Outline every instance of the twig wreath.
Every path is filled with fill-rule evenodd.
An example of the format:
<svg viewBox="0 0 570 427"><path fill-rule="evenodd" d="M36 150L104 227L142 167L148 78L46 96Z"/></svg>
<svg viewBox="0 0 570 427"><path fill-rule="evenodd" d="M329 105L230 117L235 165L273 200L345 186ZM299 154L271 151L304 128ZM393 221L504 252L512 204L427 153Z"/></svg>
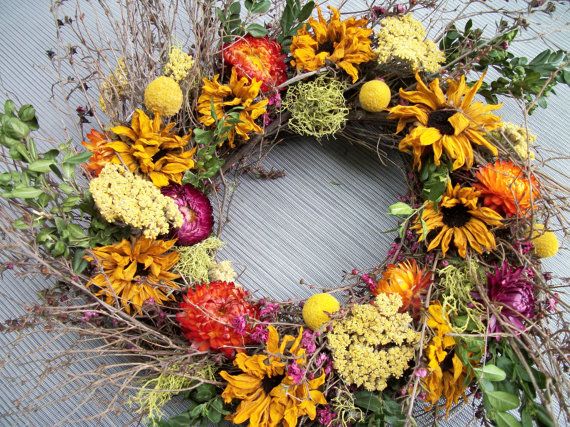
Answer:
<svg viewBox="0 0 570 427"><path fill-rule="evenodd" d="M529 61L510 52L508 44L528 28L533 13L555 13L556 2L525 2L521 10L495 8L488 2L462 2L458 9L431 1L389 2L343 17L339 9L296 0L158 1L120 2L118 15L105 1L74 6L55 1L52 9L61 46L47 52L60 78L53 89L67 91L67 100L84 99L76 111L87 136L80 151L67 143L40 153L30 134L38 128L34 107L6 101L0 120L3 167L0 180L3 270L25 275L36 271L55 282L26 316L6 322L3 331L22 334L37 329L78 334L92 345L73 349L77 356L102 361L95 371L69 380L84 391L115 385L151 426L177 426L226 421L254 426L413 425L422 412L445 418L456 405L471 401L484 425L511 426L552 425L569 423L568 395L567 306L560 297L568 285L541 271L540 259L557 254L559 243L553 229L567 230L568 189L541 172L526 116L545 104L556 83L570 84L568 53L548 49ZM227 260L219 260L220 237L232 195L232 178L243 173L276 180L283 172L263 169L261 159L284 131L317 138L340 137L380 154L387 148L401 151L410 191L389 207L389 214L400 218L399 232L384 262L366 272L349 272L340 287L308 298L303 305L254 298ZM514 98L522 107L521 123L507 123L499 115L501 98ZM163 406L178 393L187 401L187 411L167 420ZM497 17L493 35L479 28L469 18L480 11ZM442 32L429 40L426 24L436 17ZM108 355L125 361L105 367ZM113 411L114 399L99 415ZM215 231L214 206L219 210ZM332 294L345 296L343 305ZM484 76L492 69L495 81Z"/></svg>

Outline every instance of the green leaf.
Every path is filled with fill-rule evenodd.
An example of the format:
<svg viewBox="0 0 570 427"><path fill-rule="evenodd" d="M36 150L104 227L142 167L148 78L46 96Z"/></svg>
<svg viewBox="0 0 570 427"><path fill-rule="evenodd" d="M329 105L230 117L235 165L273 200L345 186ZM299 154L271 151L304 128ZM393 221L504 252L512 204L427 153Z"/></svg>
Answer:
<svg viewBox="0 0 570 427"><path fill-rule="evenodd" d="M20 143L20 139L15 139L3 134L0 134L0 145L2 145L8 148L10 148L15 145L19 143Z"/></svg>
<svg viewBox="0 0 570 427"><path fill-rule="evenodd" d="M196 402L201 403L207 402L214 398L217 394L215 385L205 383L200 385L196 388L192 394L192 397Z"/></svg>
<svg viewBox="0 0 570 427"><path fill-rule="evenodd" d="M493 391L485 393L485 396L488 400L491 406L496 410L500 412L508 411L516 408L520 405L520 401L518 396L502 391Z"/></svg>
<svg viewBox="0 0 570 427"><path fill-rule="evenodd" d="M29 164L28 168L29 170L34 172L45 173L50 171L50 167L53 163L54 165L54 160L50 159L44 159L40 160L36 160Z"/></svg>
<svg viewBox="0 0 570 427"><path fill-rule="evenodd" d="M310 0L312 1L307 2L301 9L297 17L297 20L302 23L310 17L314 9L315 5L314 1Z"/></svg>
<svg viewBox="0 0 570 427"><path fill-rule="evenodd" d="M520 422L512 415L506 412L496 412L493 418L496 423L497 427L520 427L522 426Z"/></svg>
<svg viewBox="0 0 570 427"><path fill-rule="evenodd" d="M359 391L354 394L354 403L355 405L373 413L381 415L383 414L383 403L381 399L374 393L367 391Z"/></svg>
<svg viewBox="0 0 570 427"><path fill-rule="evenodd" d="M158 427L188 427L192 425L192 420L189 411L187 411L175 416L170 418L166 420L154 420L154 422L149 424Z"/></svg>
<svg viewBox="0 0 570 427"><path fill-rule="evenodd" d="M478 375L481 379L485 379L489 381L495 382L502 381L506 378L506 372L496 366L491 364L487 364L482 368L475 368L473 369Z"/></svg>
<svg viewBox="0 0 570 427"><path fill-rule="evenodd" d="M85 162L90 159L93 153L91 152L87 151L71 156L64 160L64 164L75 165L77 165Z"/></svg>
<svg viewBox="0 0 570 427"><path fill-rule="evenodd" d="M24 122L31 122L35 120L36 118L36 112L33 106L28 104L26 104L21 107L18 113L18 117Z"/></svg>
<svg viewBox="0 0 570 427"><path fill-rule="evenodd" d="M15 108L16 110L15 103L11 100L9 99L5 101L4 106L4 113L9 116L11 116L14 114Z"/></svg>
<svg viewBox="0 0 570 427"><path fill-rule="evenodd" d="M254 37L258 38L263 37L267 35L268 31L265 27L261 25L256 23L251 23L246 29L246 33L248 33Z"/></svg>
<svg viewBox="0 0 570 427"><path fill-rule="evenodd" d="M194 138L194 139L196 143L204 145L209 145L212 141L213 136L213 132L209 130L205 130L197 128L193 130Z"/></svg>
<svg viewBox="0 0 570 427"><path fill-rule="evenodd" d="M20 230L26 229L30 228L30 225L22 219L21 218L12 222L12 225L15 229Z"/></svg>
<svg viewBox="0 0 570 427"><path fill-rule="evenodd" d="M79 249L75 251L74 256L72 262L72 267L74 272L78 274L80 274L86 269L88 265L87 261L82 258L85 254L85 250L83 249Z"/></svg>
<svg viewBox="0 0 570 427"><path fill-rule="evenodd" d="M397 202L388 207L388 213L391 215L395 216L408 217L412 215L415 211L411 206L403 202Z"/></svg>
<svg viewBox="0 0 570 427"><path fill-rule="evenodd" d="M36 198L43 194L43 190L31 187L20 187L22 188L13 189L11 192L12 197L14 198L31 199Z"/></svg>
<svg viewBox="0 0 570 427"><path fill-rule="evenodd" d="M240 15L241 11L241 5L239 1L235 1L237 2L232 3L229 8L229 13L232 15Z"/></svg>
<svg viewBox="0 0 570 427"><path fill-rule="evenodd" d="M3 128L5 135L11 138L21 140L28 136L30 132L29 126L17 118L15 117L10 117L6 123Z"/></svg>
<svg viewBox="0 0 570 427"><path fill-rule="evenodd" d="M60 240L58 240L55 245L51 252L54 257L59 257L64 255L67 249L67 246L64 241Z"/></svg>
<svg viewBox="0 0 570 427"><path fill-rule="evenodd" d="M263 14L267 12L270 8L271 4L270 0L263 0L253 4L253 6L249 9L251 13L259 14Z"/></svg>

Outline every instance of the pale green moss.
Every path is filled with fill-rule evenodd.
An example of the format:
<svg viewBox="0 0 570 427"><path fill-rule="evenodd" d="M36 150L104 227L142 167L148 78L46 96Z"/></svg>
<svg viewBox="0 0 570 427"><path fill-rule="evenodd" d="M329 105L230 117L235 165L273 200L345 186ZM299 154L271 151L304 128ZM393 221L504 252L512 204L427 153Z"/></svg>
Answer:
<svg viewBox="0 0 570 427"><path fill-rule="evenodd" d="M178 262L175 267L175 271L184 276L185 279L192 283L209 281L209 271L216 266L214 259L217 251L223 247L223 243L218 237L210 237L199 243L191 246L185 246L177 247L180 257Z"/></svg>
<svg viewBox="0 0 570 427"><path fill-rule="evenodd" d="M318 138L334 134L344 127L349 111L346 105L343 92L346 88L345 84L337 80L325 76L321 76L312 81L298 83L290 87L283 103L283 108L291 113L291 117L288 123L290 130L301 135L312 136Z"/></svg>
<svg viewBox="0 0 570 427"><path fill-rule="evenodd" d="M442 308L444 315L453 320L453 328L456 333L463 333L468 329L472 332L485 333L485 326L482 320L483 312L481 305L474 301L472 294L475 289L475 283L485 283L485 276L481 270L473 260L459 266L450 265L438 271L440 285L443 290L442 301Z"/></svg>

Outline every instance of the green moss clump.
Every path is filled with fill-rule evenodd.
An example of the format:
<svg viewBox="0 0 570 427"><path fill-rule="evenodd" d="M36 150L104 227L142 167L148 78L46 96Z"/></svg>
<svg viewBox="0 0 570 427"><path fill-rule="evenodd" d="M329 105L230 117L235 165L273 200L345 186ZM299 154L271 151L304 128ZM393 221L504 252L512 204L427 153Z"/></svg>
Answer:
<svg viewBox="0 0 570 427"><path fill-rule="evenodd" d="M321 76L312 81L298 83L290 87L283 103L283 108L291 113L291 117L288 123L290 130L298 134L320 138L335 134L343 128L349 112L343 93L346 88L346 84L337 80L325 76Z"/></svg>
<svg viewBox="0 0 570 427"><path fill-rule="evenodd" d="M468 329L472 332L485 333L485 326L482 320L484 311L481 305L473 300L472 293L475 289L476 282L485 282L485 275L478 266L475 261L470 261L458 266L450 265L438 271L439 279L439 283L443 290L442 301L442 308L445 315L454 320L452 325L455 333L463 333Z"/></svg>
<svg viewBox="0 0 570 427"><path fill-rule="evenodd" d="M209 237L203 241L194 245L177 247L180 257L178 262L173 269L183 276L187 280L192 283L200 282L201 283L209 281L209 271L216 265L214 258L218 250L223 247L223 243L218 237Z"/></svg>

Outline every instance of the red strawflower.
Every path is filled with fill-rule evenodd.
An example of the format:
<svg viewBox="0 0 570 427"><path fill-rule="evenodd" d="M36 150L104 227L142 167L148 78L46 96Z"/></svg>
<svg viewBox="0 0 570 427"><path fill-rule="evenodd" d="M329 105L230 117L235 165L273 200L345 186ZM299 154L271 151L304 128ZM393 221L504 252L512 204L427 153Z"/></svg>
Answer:
<svg viewBox="0 0 570 427"><path fill-rule="evenodd" d="M281 46L277 42L266 37L262 38L255 38L250 35L247 35L233 42L224 45L223 53L224 61L232 65L236 70L239 78L245 76L251 79L255 79L263 82L261 90L266 91L280 85L287 80L285 57L281 50Z"/></svg>
<svg viewBox="0 0 570 427"><path fill-rule="evenodd" d="M199 351L218 350L231 359L237 351L242 351L244 346L252 342L250 334L253 330L253 324L248 322L237 331L236 326L241 318L258 319L258 308L247 300L249 293L240 287L236 287L234 283L217 281L207 284L202 284L190 289L179 306L181 310L176 317L187 339L198 347Z"/></svg>

